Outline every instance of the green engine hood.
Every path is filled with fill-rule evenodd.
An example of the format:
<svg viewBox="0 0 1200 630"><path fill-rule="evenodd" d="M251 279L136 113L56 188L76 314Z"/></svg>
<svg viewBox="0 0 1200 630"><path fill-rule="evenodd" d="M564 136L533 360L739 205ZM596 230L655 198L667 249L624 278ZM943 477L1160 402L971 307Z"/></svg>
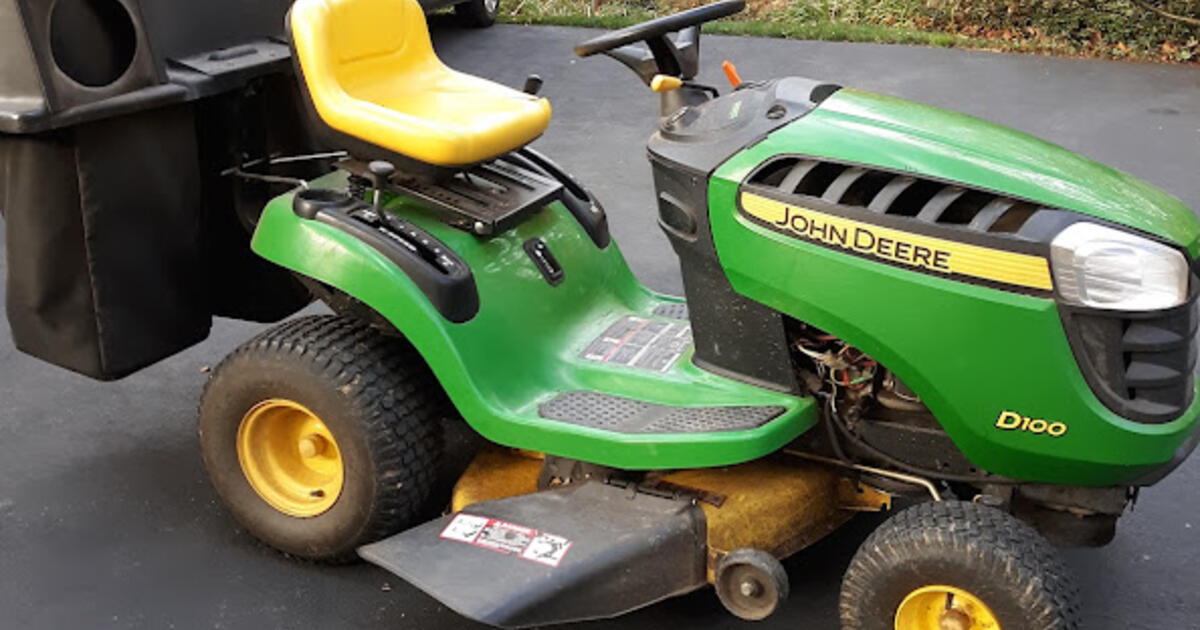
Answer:
<svg viewBox="0 0 1200 630"><path fill-rule="evenodd" d="M1050 207L1075 211L1163 238L1186 248L1194 258L1200 251L1200 225L1191 210L1175 198L1138 179L1034 137L969 116L890 97L843 88L812 112L775 132L737 158L740 165L755 166L773 155L794 153L924 175L1026 199Z"/></svg>

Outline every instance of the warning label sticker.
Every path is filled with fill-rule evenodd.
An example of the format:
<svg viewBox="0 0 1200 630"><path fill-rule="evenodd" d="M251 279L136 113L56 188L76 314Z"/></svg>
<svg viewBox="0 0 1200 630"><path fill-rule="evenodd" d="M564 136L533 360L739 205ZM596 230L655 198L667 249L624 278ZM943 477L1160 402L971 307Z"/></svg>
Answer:
<svg viewBox="0 0 1200 630"><path fill-rule="evenodd" d="M453 518L440 534L442 539L466 543L553 567L557 567L573 543L566 538L531 528L497 519L461 513Z"/></svg>
<svg viewBox="0 0 1200 630"><path fill-rule="evenodd" d="M536 533L534 529L524 527L503 521L491 519L472 543L478 546L488 548L505 553L521 553L529 544Z"/></svg>
<svg viewBox="0 0 1200 630"><path fill-rule="evenodd" d="M555 535L542 532L533 538L530 543L521 553L522 558L556 568L572 544L568 539Z"/></svg>
<svg viewBox="0 0 1200 630"><path fill-rule="evenodd" d="M605 363L660 372L666 372L692 343L691 327L687 323L655 320L633 316L624 316L611 325L598 337L591 342L581 355L584 359Z"/></svg>
<svg viewBox="0 0 1200 630"><path fill-rule="evenodd" d="M441 539L454 540L462 542L473 542L487 525L490 519L482 517L459 513L440 534Z"/></svg>

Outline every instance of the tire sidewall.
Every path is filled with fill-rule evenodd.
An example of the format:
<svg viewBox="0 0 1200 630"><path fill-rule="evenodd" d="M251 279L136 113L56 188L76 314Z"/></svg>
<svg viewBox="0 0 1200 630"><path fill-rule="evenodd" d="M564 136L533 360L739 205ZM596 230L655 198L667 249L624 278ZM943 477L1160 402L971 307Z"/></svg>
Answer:
<svg viewBox="0 0 1200 630"><path fill-rule="evenodd" d="M881 524L861 546L844 575L839 602L840 616L844 630L894 630L896 615L903 600L920 588L943 585L967 591L989 608L1002 628L1021 630L1076 630L1080 627L1078 587L1058 552L1033 528L1006 512L965 501L926 502L904 509Z"/></svg>
<svg viewBox="0 0 1200 630"><path fill-rule="evenodd" d="M871 589L868 601L861 602L862 620L861 630L894 630L896 614L905 598L915 590L928 586L939 585L955 587L969 592L986 604L996 617L1001 628L1025 629L1028 624L1020 604L1012 595L1011 588L1018 585L1008 585L1002 572L998 574L981 575L977 567L971 568L939 558L921 558L893 568L888 577L878 588Z"/></svg>
<svg viewBox="0 0 1200 630"><path fill-rule="evenodd" d="M220 395L204 397L201 407L200 442L203 459L214 486L237 520L255 535L285 552L309 558L338 557L351 552L347 541L356 541L369 526L377 493L374 458L363 430L365 419L350 397L331 387L330 383L309 371L279 360L256 356L252 366L245 355L233 357L214 378L208 390ZM241 467L237 447L238 430L245 415L254 405L271 398L285 398L305 406L320 418L334 436L344 464L343 486L335 503L326 511L314 517L295 517L282 513L265 501L250 484Z"/></svg>

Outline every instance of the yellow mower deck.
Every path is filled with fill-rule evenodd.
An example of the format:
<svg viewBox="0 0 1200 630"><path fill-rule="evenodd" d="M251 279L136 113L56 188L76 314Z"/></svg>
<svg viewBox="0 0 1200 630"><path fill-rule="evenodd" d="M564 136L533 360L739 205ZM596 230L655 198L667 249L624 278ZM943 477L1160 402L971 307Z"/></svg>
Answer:
<svg viewBox="0 0 1200 630"><path fill-rule="evenodd" d="M362 557L404 578L464 616L494 626L515 628L615 616L712 583L721 588L723 566L747 551L766 556L770 563L795 553L826 536L859 512L888 509L891 496L852 481L843 471L785 453L731 467L651 473L636 483L592 478L538 490L544 463L542 455L493 446L485 448L473 461L454 487L451 514L360 549Z"/></svg>
<svg viewBox="0 0 1200 630"><path fill-rule="evenodd" d="M674 471L652 476L655 480L675 488L683 494L702 497L697 503L706 516L707 580L713 583L715 566L726 553L741 548L761 549L779 558L785 558L802 550L835 530L859 512L890 509L891 496L853 481L835 469L793 456L780 455L735 466ZM541 454L490 446L477 455L454 488L451 506L453 512L460 512L477 503L535 493L543 461Z"/></svg>

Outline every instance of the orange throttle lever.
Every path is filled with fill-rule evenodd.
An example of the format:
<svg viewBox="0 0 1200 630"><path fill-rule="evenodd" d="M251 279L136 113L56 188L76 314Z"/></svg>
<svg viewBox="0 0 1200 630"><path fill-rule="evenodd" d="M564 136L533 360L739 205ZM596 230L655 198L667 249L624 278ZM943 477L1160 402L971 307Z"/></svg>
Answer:
<svg viewBox="0 0 1200 630"><path fill-rule="evenodd" d="M726 60L722 62L721 67L732 87L736 89L742 82L740 75L739 75L736 67L731 61Z"/></svg>

